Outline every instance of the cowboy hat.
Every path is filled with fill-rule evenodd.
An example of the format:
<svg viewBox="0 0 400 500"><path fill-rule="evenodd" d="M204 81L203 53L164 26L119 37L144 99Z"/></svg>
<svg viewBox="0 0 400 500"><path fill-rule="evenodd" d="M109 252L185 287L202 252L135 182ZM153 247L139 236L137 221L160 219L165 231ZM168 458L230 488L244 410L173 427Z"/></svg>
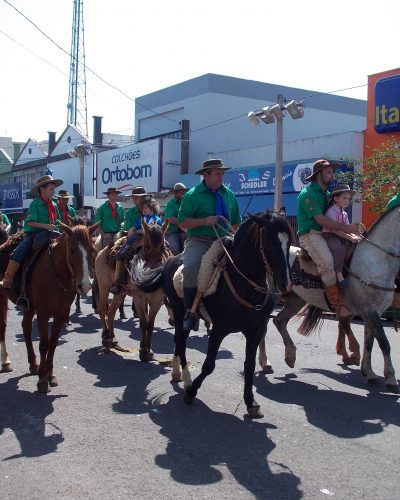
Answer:
<svg viewBox="0 0 400 500"><path fill-rule="evenodd" d="M128 198L136 196L151 196L148 192L147 194L146 188L139 186L140 187L136 187L132 188L132 191L130 195L125 195L126 198Z"/></svg>
<svg viewBox="0 0 400 500"><path fill-rule="evenodd" d="M220 159L210 159L203 162L202 168L196 171L195 174L200 175L209 170L217 168L219 169L228 170L231 168L229 167L224 166L223 161Z"/></svg>
<svg viewBox="0 0 400 500"><path fill-rule="evenodd" d="M329 193L328 197L331 199L335 196L336 196L342 193L347 192L351 193L354 196L356 193L356 191L351 189L349 185L341 184L342 185L337 185L333 190L333 191Z"/></svg>
<svg viewBox="0 0 400 500"><path fill-rule="evenodd" d="M31 195L36 196L39 194L39 190L38 192L39 187L43 186L47 184L52 183L54 184L56 188L63 184L63 180L59 179L54 179L53 177L49 175L45 175L37 179L36 182L35 186L31 189Z"/></svg>
<svg viewBox="0 0 400 500"><path fill-rule="evenodd" d="M309 182L314 178L316 174L320 172L323 168L328 167L332 167L334 170L340 166L340 163L336 162L331 162L325 159L321 159L316 161L313 165L313 167L312 174L305 178L306 181Z"/></svg>
<svg viewBox="0 0 400 500"><path fill-rule="evenodd" d="M113 193L117 194L121 194L121 191L118 190L114 187L109 187L106 192L103 192L103 194L108 195Z"/></svg>
<svg viewBox="0 0 400 500"><path fill-rule="evenodd" d="M62 198L66 199L73 198L75 197L68 192L69 191L63 190L59 190L58 194L55 195L56 198Z"/></svg>
<svg viewBox="0 0 400 500"><path fill-rule="evenodd" d="M188 189L183 183L179 182L177 183L176 183L171 191L188 191Z"/></svg>

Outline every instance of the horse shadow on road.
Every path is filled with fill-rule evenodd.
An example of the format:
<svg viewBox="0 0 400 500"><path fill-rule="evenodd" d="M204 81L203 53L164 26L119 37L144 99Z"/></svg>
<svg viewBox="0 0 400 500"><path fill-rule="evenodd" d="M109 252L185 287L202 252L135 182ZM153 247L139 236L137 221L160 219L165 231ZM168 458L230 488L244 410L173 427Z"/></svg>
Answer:
<svg viewBox="0 0 400 500"><path fill-rule="evenodd" d="M366 435L381 433L385 427L391 424L400 427L400 414L397 401L398 397L377 392L370 392L365 396L333 389L327 385L326 389L298 380L294 375L288 375L284 377L276 377L273 383L263 375L259 375L253 380L258 393L268 399L279 403L297 405L303 407L307 419L310 424L332 435L345 439L359 438ZM336 381L346 384L349 378L348 373L334 373L327 370L313 370L313 372L320 372L331 375Z"/></svg>
<svg viewBox="0 0 400 500"><path fill-rule="evenodd" d="M12 430L18 441L21 449L20 453L1 459L8 460L23 457L37 457L51 453L56 452L58 445L64 441L62 430L46 420L54 411L53 403L57 398L68 397L65 395L45 395L18 389L18 383L26 375L10 378L1 385L2 402L12 401L12 404L2 405L0 412L0 436L8 429Z"/></svg>
<svg viewBox="0 0 400 500"><path fill-rule="evenodd" d="M152 402L153 408L149 413L150 418L159 428L160 434L166 437L168 441L165 452L156 456L155 461L157 466L169 470L173 480L186 485L197 486L217 483L222 480L226 469L242 487L257 498L298 499L303 496L299 489L300 479L284 464L268 461L268 456L276 445L268 436L268 430L277 428L265 422L245 420L235 415L213 411L199 399L191 406L185 405L180 393L171 396L165 404L161 404L154 398Z"/></svg>

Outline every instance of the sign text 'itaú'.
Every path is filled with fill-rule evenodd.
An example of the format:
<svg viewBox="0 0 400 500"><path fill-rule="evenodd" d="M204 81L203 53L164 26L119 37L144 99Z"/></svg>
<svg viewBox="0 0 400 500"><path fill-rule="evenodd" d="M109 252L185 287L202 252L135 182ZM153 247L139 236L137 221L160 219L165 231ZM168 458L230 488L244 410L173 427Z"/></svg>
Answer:
<svg viewBox="0 0 400 500"><path fill-rule="evenodd" d="M394 75L396 76L386 77L378 80L375 85L375 107L374 128L377 133L388 133L400 131L400 75Z"/></svg>

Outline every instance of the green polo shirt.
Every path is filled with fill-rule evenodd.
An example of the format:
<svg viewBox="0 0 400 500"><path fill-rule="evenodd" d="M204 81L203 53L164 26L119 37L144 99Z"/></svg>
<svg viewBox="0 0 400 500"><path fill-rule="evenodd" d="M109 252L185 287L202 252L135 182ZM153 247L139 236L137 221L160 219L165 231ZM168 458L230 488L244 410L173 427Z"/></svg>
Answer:
<svg viewBox="0 0 400 500"><path fill-rule="evenodd" d="M398 193L392 198L390 200L387 205L387 209L389 210L399 205L400 205L400 193Z"/></svg>
<svg viewBox="0 0 400 500"><path fill-rule="evenodd" d="M176 200L178 199L174 196L166 205L164 209L164 218L166 219L175 217L176 219L178 216L179 210L181 206L181 200ZM168 231L171 232L178 232L178 225L169 223L168 227Z"/></svg>
<svg viewBox="0 0 400 500"><path fill-rule="evenodd" d="M139 210L137 206L128 209L125 213L125 218L123 226L124 231L129 231L135 224L138 219L141 219L141 214L140 216Z"/></svg>
<svg viewBox="0 0 400 500"><path fill-rule="evenodd" d="M327 198L328 192L323 190L317 182L313 181L300 192L297 201L297 213L298 235L306 234L312 230L322 231L322 227L318 224L314 218L317 214L325 214L328 207L328 203Z"/></svg>
<svg viewBox="0 0 400 500"><path fill-rule="evenodd" d="M45 224L49 224L50 222L48 214L48 209L46 204L42 202L40 198L35 198L31 203L28 209L27 216L25 220L23 229L25 233L39 232L44 230L43 229L35 228L30 227L27 223L30 222L36 222ZM57 213L57 220L61 219L60 213L56 203L52 201Z"/></svg>
<svg viewBox="0 0 400 500"><path fill-rule="evenodd" d="M7 215L1 212L0 213L2 217L2 223L7 226L10 225L10 221Z"/></svg>
<svg viewBox="0 0 400 500"><path fill-rule="evenodd" d="M121 228L121 224L123 223L124 219L123 209L121 205L117 202L117 215L114 219L112 216L112 211L109 205L108 201L106 201L98 208L96 213L95 222L101 221L101 228L104 233L114 232L118 232Z"/></svg>
<svg viewBox="0 0 400 500"><path fill-rule="evenodd" d="M73 206L69 205L67 206L68 210L68 215L73 218L77 217L76 216L76 212ZM59 209L60 213L60 219L63 223L62 218L62 211L60 210ZM68 220L69 221L65 222L68 226L72 225L70 224L72 223ZM63 230L64 229L60 228L60 232L63 232Z"/></svg>
<svg viewBox="0 0 400 500"><path fill-rule="evenodd" d="M182 223L187 217L192 218L205 218L209 216L215 215L216 205L215 196L207 190L204 181L188 191L183 198L181 204L178 216L178 224ZM229 221L232 225L239 224L241 221L238 204L234 194L231 190L221 184L220 192L227 206L229 217ZM207 236L216 237L215 233L213 228L208 226L200 226L195 228L189 229L187 231L188 236ZM227 233L218 229L220 236Z"/></svg>

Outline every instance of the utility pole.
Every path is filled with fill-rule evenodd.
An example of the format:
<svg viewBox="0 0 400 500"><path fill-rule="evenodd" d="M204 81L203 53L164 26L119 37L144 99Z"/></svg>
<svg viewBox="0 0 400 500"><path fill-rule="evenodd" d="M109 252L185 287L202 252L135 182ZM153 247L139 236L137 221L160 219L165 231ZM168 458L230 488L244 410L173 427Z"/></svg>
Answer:
<svg viewBox="0 0 400 500"><path fill-rule="evenodd" d="M276 151L275 174L275 181L274 204L274 211L278 213L282 206L282 167L283 145L283 121L284 115L280 116L278 112L278 116L276 116ZM284 99L282 95L278 95L278 104L281 111L284 104Z"/></svg>

